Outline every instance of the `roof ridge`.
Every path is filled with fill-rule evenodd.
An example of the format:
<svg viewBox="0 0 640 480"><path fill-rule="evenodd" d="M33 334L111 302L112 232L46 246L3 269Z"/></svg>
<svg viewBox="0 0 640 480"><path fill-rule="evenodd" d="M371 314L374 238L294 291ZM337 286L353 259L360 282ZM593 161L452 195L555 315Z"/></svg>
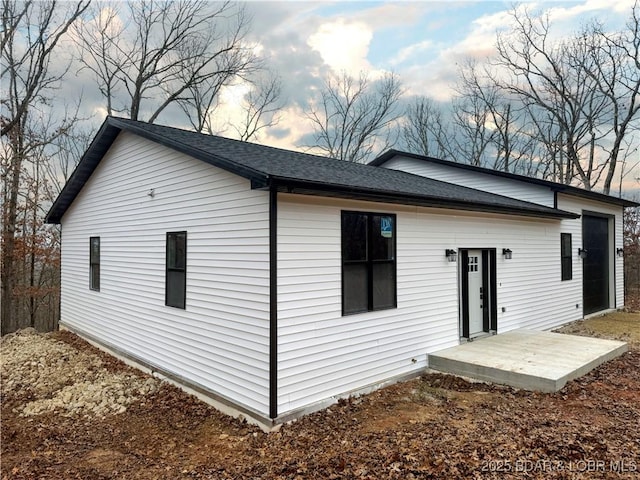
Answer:
<svg viewBox="0 0 640 480"><path fill-rule="evenodd" d="M151 123L109 115L108 118L126 123L135 123L141 126L150 126L171 129L183 133L188 133L201 136L205 138L208 137L217 139L223 141L237 144L238 145L249 145L264 149L280 152L293 153L300 155L304 155L309 157L340 162L346 161L332 157L295 150L288 149L262 144L252 141L245 141L231 138L216 134L212 134L204 133L168 125L155 123ZM350 162L351 163L361 165L368 165L364 163Z"/></svg>

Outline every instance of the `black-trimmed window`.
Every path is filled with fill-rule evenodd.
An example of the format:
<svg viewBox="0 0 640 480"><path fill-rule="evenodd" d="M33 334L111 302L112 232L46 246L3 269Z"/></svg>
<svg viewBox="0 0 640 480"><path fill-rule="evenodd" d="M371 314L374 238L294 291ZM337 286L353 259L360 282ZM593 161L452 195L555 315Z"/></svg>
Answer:
<svg viewBox="0 0 640 480"><path fill-rule="evenodd" d="M187 240L187 232L168 232L166 235L166 274L165 305L183 309L186 309L186 262Z"/></svg>
<svg viewBox="0 0 640 480"><path fill-rule="evenodd" d="M568 280L572 280L572 235L569 233L561 233L561 280L564 281Z"/></svg>
<svg viewBox="0 0 640 480"><path fill-rule="evenodd" d="M89 285L91 290L100 291L100 237L90 237L90 260L89 262L90 266Z"/></svg>
<svg viewBox="0 0 640 480"><path fill-rule="evenodd" d="M393 308L397 306L396 291L396 216L392 214L383 214L364 212L343 211L341 220L342 228L342 307L343 315Z"/></svg>

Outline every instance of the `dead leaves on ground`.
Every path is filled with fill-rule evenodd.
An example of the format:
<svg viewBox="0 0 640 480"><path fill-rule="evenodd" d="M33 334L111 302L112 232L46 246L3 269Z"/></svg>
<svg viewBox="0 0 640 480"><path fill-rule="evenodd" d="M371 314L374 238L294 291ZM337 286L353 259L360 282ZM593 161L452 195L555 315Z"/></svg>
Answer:
<svg viewBox="0 0 640 480"><path fill-rule="evenodd" d="M9 401L2 402L2 479L128 478L282 479L541 478L573 478L589 472L590 465L596 466L601 477L616 468L615 478L636 478L640 465L633 462L640 458L640 351L633 350L569 384L557 394L543 394L466 381L457 377L435 374L384 389L357 399L343 400L330 408L303 418L268 435L251 426L225 416L174 387L166 385L120 415L99 419L67 418L53 414L21 419L11 412L16 405ZM108 368L118 371L127 368L111 361Z"/></svg>

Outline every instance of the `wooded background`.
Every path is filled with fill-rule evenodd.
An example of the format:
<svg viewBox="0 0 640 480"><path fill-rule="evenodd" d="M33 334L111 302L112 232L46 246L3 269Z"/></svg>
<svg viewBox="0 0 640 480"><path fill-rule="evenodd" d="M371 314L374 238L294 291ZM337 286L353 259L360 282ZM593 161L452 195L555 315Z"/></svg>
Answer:
<svg viewBox="0 0 640 480"><path fill-rule="evenodd" d="M196 132L220 134L213 120L223 88L244 83L248 87L242 99L243 116L227 126L224 133L245 141L258 140L261 133L277 126L285 103L280 77L246 40L253 23L242 4L231 2L212 3L204 0L164 2L150 0L110 3L2 0L1 67L2 90L0 172L2 181L1 334L29 326L45 331L57 328L59 309L60 236L58 227L43 224L44 216L86 149L99 122L83 116L83 97L59 98L60 85L75 71L90 71L101 94L105 113L152 122L180 115ZM405 94L400 76L392 72L373 78L365 71L355 78L346 73L328 73L316 95L300 106L313 134L302 148L348 161L366 162L389 147L573 185L615 195L623 194L623 185L639 185L632 173L639 163L640 55L640 9L637 2L628 13L628 22L623 29L611 30L594 18L577 31L561 36L551 35L553 25L547 13L517 6L512 9L513 29L496 33L495 54L460 64L455 97L450 103ZM625 293L640 296L640 217L638 209L627 209L625 216Z"/></svg>

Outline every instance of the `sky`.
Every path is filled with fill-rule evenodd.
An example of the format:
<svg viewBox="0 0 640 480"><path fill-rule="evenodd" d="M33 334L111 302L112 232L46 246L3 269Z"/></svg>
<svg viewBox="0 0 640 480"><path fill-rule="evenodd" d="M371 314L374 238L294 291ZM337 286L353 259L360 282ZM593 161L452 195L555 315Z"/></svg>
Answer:
<svg viewBox="0 0 640 480"><path fill-rule="evenodd" d="M497 31L508 28L511 20L508 14L514 2L479 1L473 2L454 1L349 2L251 2L246 5L254 17L252 37L262 45L269 61L285 81L285 94L290 100L290 110L279 126L280 138L267 136L260 141L283 145L294 145L304 126L300 124L298 106L304 104L308 85L317 85L317 73L329 71L339 72L344 70L355 75L364 70L374 77L385 72L397 73L402 81L405 97L424 95L446 103L453 95L459 65L469 58L481 59L493 51ZM596 18L612 28L623 25L631 8L632 0L589 0L569 2L528 2L532 10L548 10L558 32L576 31L591 18Z"/></svg>
<svg viewBox="0 0 640 480"><path fill-rule="evenodd" d="M312 130L311 124L305 120L303 109L317 92L327 74L345 72L356 75L364 71L373 79L387 72L394 72L401 79L405 100L415 95L423 95L445 103L452 98L460 64L470 58L481 59L493 51L497 31L508 29L512 20L508 13L515 3L500 1L411 1L389 2L343 1L335 2L295 1L283 2L251 1L244 4L253 21L247 40L253 42L271 70L282 78L284 107L278 126L261 133L257 142L287 148L300 148ZM556 35L572 33L594 17L611 29L622 28L631 10L633 0L581 0L563 1L525 2L531 11L545 10L549 13ZM69 94L80 91L94 123L99 124L105 116L104 104L88 73L82 70L65 87ZM241 113L237 99L247 88L239 85L223 92L223 103L217 111L217 122L223 135L233 136L233 132L223 126ZM183 120L162 115L157 122L187 127ZM640 167L632 176L640 177Z"/></svg>

